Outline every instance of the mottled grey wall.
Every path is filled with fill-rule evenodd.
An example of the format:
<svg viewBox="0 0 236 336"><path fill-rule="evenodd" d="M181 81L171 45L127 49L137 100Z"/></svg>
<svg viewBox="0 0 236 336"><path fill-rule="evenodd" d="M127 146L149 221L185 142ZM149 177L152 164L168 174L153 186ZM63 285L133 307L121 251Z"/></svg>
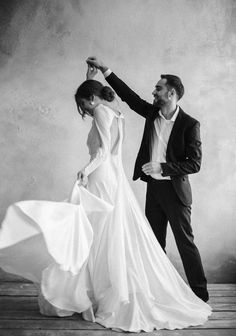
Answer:
<svg viewBox="0 0 236 336"><path fill-rule="evenodd" d="M37 199L60 200L66 198L75 179L78 169L88 161L86 138L91 120L82 121L78 116L73 98L76 87L84 80L86 68L84 61L90 55L98 55L133 88L148 101L152 101L151 92L161 73L174 73L181 77L186 87L186 94L180 106L201 121L204 157L201 172L191 177L194 195L193 214L193 226L196 238L210 282L235 282L236 266L235 211L236 195L236 109L235 89L236 81L236 2L229 0L72 0L32 0L6 1L2 0L0 8L0 133L0 159L1 196L0 213L2 219L9 203L25 199ZM144 207L145 183L131 181L134 162L141 138L144 121L122 103L120 105L126 116L127 132L124 150L125 169L142 207ZM170 258L182 274L182 268L171 232L168 247Z"/></svg>

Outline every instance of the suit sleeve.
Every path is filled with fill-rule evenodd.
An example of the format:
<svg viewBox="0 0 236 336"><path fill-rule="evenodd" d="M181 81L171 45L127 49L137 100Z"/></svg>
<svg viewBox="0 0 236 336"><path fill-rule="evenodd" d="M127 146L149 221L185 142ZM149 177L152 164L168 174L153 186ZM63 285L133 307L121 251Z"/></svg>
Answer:
<svg viewBox="0 0 236 336"><path fill-rule="evenodd" d="M87 176L90 174L102 164L106 159L110 152L110 146L111 140L110 127L112 122L112 118L113 118L108 108L107 108L102 105L100 105L95 109L94 114L94 120L100 139L100 146L97 148L96 153L92 160L83 168L84 171Z"/></svg>
<svg viewBox="0 0 236 336"><path fill-rule="evenodd" d="M174 176L190 174L196 173L200 170L202 157L202 151L200 133L200 123L197 121L193 126L186 131L185 139L186 145L186 159L183 161L175 162L171 162L161 163L162 171L162 176Z"/></svg>
<svg viewBox="0 0 236 336"><path fill-rule="evenodd" d="M113 73L110 74L110 75L106 77L107 81L121 99L128 104L130 108L145 118L147 117L147 109L153 105L149 103L142 99L130 88L119 78Z"/></svg>

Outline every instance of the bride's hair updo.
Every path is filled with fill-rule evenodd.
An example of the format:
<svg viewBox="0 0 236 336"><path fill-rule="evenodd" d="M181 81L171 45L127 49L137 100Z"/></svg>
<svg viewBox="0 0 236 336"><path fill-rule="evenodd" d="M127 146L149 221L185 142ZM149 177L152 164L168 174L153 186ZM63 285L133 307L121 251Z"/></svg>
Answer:
<svg viewBox="0 0 236 336"><path fill-rule="evenodd" d="M94 95L109 102L113 101L115 97L115 93L111 88L107 86L102 86L104 85L100 82L95 80L86 80L81 84L77 90L75 95L75 99L78 109L79 112L82 116L84 119L85 113L81 112L80 105L80 99L84 98L85 99L89 99Z"/></svg>

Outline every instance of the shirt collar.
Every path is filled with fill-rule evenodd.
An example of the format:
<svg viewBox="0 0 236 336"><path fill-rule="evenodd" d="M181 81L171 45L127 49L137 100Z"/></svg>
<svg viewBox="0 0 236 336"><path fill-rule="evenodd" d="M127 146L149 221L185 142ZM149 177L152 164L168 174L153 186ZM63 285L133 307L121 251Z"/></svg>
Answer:
<svg viewBox="0 0 236 336"><path fill-rule="evenodd" d="M179 111L179 107L178 104L176 110L171 119L167 120L163 115L161 112L161 110L159 110L159 114L161 118L162 118L166 121L176 122L175 121L178 115Z"/></svg>

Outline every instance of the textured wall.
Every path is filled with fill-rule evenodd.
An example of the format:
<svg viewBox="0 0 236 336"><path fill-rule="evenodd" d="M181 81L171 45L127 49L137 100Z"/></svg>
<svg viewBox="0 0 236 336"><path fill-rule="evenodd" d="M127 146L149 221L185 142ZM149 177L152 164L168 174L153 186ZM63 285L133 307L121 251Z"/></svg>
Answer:
<svg viewBox="0 0 236 336"><path fill-rule="evenodd" d="M98 55L119 75L147 100L152 101L151 93L161 73L174 73L181 77L186 87L186 94L181 103L182 108L201 122L204 157L201 172L191 178L194 193L193 216L193 226L196 238L210 282L236 282L235 240L236 162L235 140L236 119L235 115L236 53L236 2L228 0L128 0L33 0L6 1L2 0L0 8L0 121L0 165L1 187L0 219L3 219L6 208L10 203L25 199L37 199L60 200L66 198L78 171L89 159L85 143L91 120L82 121L77 113L73 95L78 85L84 80L86 68L84 61L89 55ZM124 104L119 103L126 116L127 132L124 150L125 169L142 207L144 203L145 183L131 181L134 160L141 140L143 121ZM168 248L171 259L182 274L182 268L171 233Z"/></svg>

